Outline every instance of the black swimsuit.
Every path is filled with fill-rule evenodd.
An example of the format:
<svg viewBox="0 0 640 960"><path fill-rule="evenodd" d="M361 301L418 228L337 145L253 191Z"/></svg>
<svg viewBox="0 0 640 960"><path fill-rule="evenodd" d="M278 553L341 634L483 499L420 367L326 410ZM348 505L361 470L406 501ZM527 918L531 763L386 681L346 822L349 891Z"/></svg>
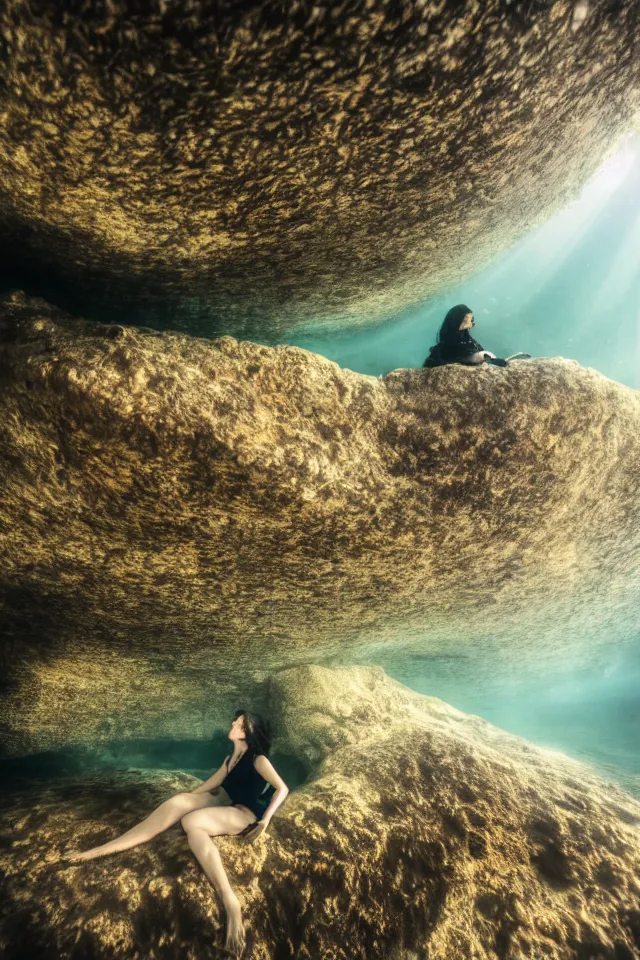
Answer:
<svg viewBox="0 0 640 960"><path fill-rule="evenodd" d="M429 357L425 360L423 367L433 367L451 363L468 363L470 358L474 353L484 351L483 347L469 335L469 329L461 331L456 331L445 339L431 348Z"/></svg>
<svg viewBox="0 0 640 960"><path fill-rule="evenodd" d="M243 804L255 813L257 818L261 819L270 802L275 790L258 772L253 765L253 761L256 755L250 750L246 750L238 761L227 774L221 785L228 794L234 804Z"/></svg>

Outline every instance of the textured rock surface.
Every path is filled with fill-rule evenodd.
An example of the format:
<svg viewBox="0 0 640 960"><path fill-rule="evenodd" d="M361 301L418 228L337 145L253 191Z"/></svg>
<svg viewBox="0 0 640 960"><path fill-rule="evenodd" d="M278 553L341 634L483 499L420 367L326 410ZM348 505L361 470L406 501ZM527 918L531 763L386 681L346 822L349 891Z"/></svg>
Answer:
<svg viewBox="0 0 640 960"><path fill-rule="evenodd" d="M296 750L314 769L308 781L290 794L264 838L248 848L227 837L217 840L227 872L241 899L254 948L245 960L319 960L424 960L593 957L605 960L632 960L640 948L639 802L595 775L591 768L552 751L542 750L431 697L420 697L373 667L330 670L310 665L270 676L266 698L283 750ZM41 957L199 958L217 955L223 921L217 897L194 860L180 826L133 850L73 867L57 858L71 845L83 848L118 835L174 792L191 788L194 781L184 774L128 773L106 779L92 776L50 783L0 800L0 873L5 874L0 940L5 960L17 960L27 953Z"/></svg>
<svg viewBox="0 0 640 960"><path fill-rule="evenodd" d="M382 378L361 376L296 347L270 348L225 337L215 342L71 320L41 304L16 298L0 307L0 493L3 752L11 756L70 744L144 737L203 738L246 698L254 699L267 672L301 662L374 662L377 648L461 655L477 677L549 675L562 663L590 663L610 644L629 641L637 627L640 481L640 398L637 393L562 358L514 363L509 368L397 370Z"/></svg>
<svg viewBox="0 0 640 960"><path fill-rule="evenodd" d="M5 0L0 11L0 259L4 276L86 316L212 333L274 337L298 321L357 323L388 315L472 273L578 190L638 109L640 8L634 0L558 0L434 0L396 4L390 0L256 2L168 0L148 5L117 0Z"/></svg>

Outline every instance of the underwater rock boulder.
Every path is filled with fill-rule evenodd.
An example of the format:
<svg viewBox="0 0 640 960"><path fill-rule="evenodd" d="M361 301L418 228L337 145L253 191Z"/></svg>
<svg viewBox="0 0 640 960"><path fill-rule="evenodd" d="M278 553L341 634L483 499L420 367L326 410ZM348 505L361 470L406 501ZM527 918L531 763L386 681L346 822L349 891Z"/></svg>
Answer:
<svg viewBox="0 0 640 960"><path fill-rule="evenodd" d="M479 685L497 675L513 681L549 676L564 662L597 663L604 651L635 636L639 595L640 394L563 358L515 362L508 367L401 369L380 378L360 375L297 347L272 348L227 337L214 341L73 320L46 304L17 295L0 306L0 521L3 549L0 571L2 756L15 756L72 745L141 738L208 738L213 724L224 728L235 708L258 697L261 682L271 671L303 662L372 663L380 651L457 655Z"/></svg>
<svg viewBox="0 0 640 960"><path fill-rule="evenodd" d="M640 946L639 912L640 802L600 777L587 765L507 733L436 698L422 696L393 681L378 666L330 669L311 665L278 672L266 681L265 702L275 724L279 748L295 751L311 768L308 780L290 793L262 838L248 847L229 837L216 838L231 883L240 898L252 948L245 959L332 957L336 960L450 960L457 958L600 956L612 960L635 957ZM4 796L0 801L0 864L5 908L0 923L0 942L5 960L17 960L30 951L44 960L65 956L201 958L222 942L224 918L218 898L194 858L179 824L138 848L74 866L59 859L64 850L90 847L120 834L174 792L191 789L196 781L180 773L132 771L62 779Z"/></svg>
<svg viewBox="0 0 640 960"><path fill-rule="evenodd" d="M633 0L575 0L394 3L380 0L337 5L329 0L292 0L288 3L166 0L153 4L5 0L0 11L0 256L4 283L20 286L92 319L273 339L296 324L359 324L392 314L468 277L576 194L632 122L639 105L638 39L640 8Z"/></svg>

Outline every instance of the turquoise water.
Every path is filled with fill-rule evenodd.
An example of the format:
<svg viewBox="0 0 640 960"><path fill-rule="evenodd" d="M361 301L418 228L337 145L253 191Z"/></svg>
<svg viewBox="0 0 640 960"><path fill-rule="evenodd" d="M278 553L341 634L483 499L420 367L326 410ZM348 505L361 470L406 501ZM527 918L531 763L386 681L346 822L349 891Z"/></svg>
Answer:
<svg viewBox="0 0 640 960"><path fill-rule="evenodd" d="M78 746L60 750L44 752L2 761L0 765L0 794L59 777L63 777L118 770L164 770L184 772L200 780L206 780L232 749L225 730L215 729L210 740L134 739L107 743L95 748ZM298 757L275 750L271 755L273 763L292 789L304 782L310 772Z"/></svg>
<svg viewBox="0 0 640 960"><path fill-rule="evenodd" d="M584 189L577 198L480 273L444 293L437 301L410 309L372 330L321 336L312 332L292 334L286 341L318 353L354 371L378 376L396 368L422 366L448 307L463 302L475 312L474 338L500 357L523 351L535 357L556 356L571 358L637 390L640 386L640 138L628 140Z"/></svg>
<svg viewBox="0 0 640 960"><path fill-rule="evenodd" d="M634 643L613 652L604 666L585 670L578 665L543 682L527 682L525 677L517 687L506 686L503 680L490 689L485 683L480 686L457 675L445 658L427 656L408 658L402 669L381 663L395 679L423 694L438 697L462 711L482 717L495 725L541 746L556 750L593 765L604 778L615 781L640 799L640 634Z"/></svg>

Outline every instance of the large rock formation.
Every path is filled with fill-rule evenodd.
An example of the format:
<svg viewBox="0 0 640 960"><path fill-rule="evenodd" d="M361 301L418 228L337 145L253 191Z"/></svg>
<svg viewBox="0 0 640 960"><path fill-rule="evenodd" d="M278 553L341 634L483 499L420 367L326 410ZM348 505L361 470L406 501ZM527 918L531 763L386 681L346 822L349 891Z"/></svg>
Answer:
<svg viewBox="0 0 640 960"><path fill-rule="evenodd" d="M0 309L0 493L3 752L12 756L71 744L142 737L207 738L213 722L225 726L234 707L256 696L266 673L298 662L375 662L376 650L458 654L482 684L483 677L547 675L563 663L596 662L606 644L628 641L637 625L640 479L640 398L637 393L569 360L515 361L509 368L397 370L380 379L359 375L296 347L271 348L229 338L214 341L73 321L43 304L16 297Z"/></svg>
<svg viewBox="0 0 640 960"><path fill-rule="evenodd" d="M0 261L3 277L93 319L271 338L300 321L357 323L388 315L469 275L575 194L629 124L638 106L640 7L634 0L517 0L434 0L396 4L391 0L258 2L170 0L145 5L123 0L5 0L0 10Z"/></svg>
<svg viewBox="0 0 640 960"><path fill-rule="evenodd" d="M264 699L277 728L279 746L296 751L312 768L308 781L292 791L262 839L247 847L228 837L216 839L231 882L241 899L252 947L244 959L424 960L597 957L601 960L633 960L640 948L639 802L596 776L590 767L506 733L435 698L417 695L373 667L330 670L312 665L276 673L268 679ZM61 780L3 797L0 803L0 874L4 876L0 945L5 960L114 957L199 958L218 955L224 920L218 899L191 854L180 825L134 850L74 866L58 858L66 849L91 846L121 833L171 794L194 786L186 774L130 773Z"/></svg>

